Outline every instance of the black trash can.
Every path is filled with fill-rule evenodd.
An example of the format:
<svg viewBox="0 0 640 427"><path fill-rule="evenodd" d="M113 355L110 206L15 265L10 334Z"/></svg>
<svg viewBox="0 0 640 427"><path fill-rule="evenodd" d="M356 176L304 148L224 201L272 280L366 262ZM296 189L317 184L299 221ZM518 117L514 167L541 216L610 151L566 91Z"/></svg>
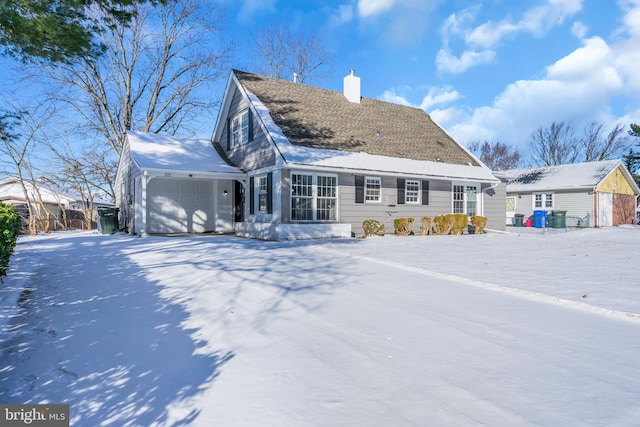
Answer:
<svg viewBox="0 0 640 427"><path fill-rule="evenodd" d="M514 218L513 219L513 225L517 227L523 227L524 225L524 214L515 214Z"/></svg>
<svg viewBox="0 0 640 427"><path fill-rule="evenodd" d="M561 211L555 210L553 211L552 212L552 225L551 223L552 228L566 228L566 215L567 211Z"/></svg>
<svg viewBox="0 0 640 427"><path fill-rule="evenodd" d="M118 228L118 216L119 208L99 208L98 211L100 226L102 234L112 234L116 232Z"/></svg>

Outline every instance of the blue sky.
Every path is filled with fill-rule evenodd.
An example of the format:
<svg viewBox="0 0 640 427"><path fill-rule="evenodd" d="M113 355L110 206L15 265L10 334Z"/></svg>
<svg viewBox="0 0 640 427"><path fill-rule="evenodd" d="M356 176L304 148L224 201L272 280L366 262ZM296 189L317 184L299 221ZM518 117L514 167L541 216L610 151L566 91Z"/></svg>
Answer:
<svg viewBox="0 0 640 427"><path fill-rule="evenodd" d="M233 67L252 71L250 35L273 23L286 23L292 32L311 32L323 40L334 60L329 77L313 84L332 90L342 90L342 79L352 67L361 78L363 96L422 108L454 137L464 144L474 140L496 140L525 148L531 132L554 121L567 121L578 129L595 119L608 125L640 123L640 0L491 0L479 1L457 0L372 0L340 1L226 0L228 28L239 43Z"/></svg>

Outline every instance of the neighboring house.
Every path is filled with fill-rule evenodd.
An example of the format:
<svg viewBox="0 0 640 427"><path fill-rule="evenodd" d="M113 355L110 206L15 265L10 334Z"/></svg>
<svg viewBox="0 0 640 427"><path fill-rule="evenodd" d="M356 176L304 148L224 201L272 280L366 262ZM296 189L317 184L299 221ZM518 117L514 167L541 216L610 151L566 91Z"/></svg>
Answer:
<svg viewBox="0 0 640 427"><path fill-rule="evenodd" d="M133 132L127 133L115 180L116 205L119 209L119 227L135 234L160 233L179 233L232 232L234 224L233 217L233 196L234 188L247 180L246 174L229 164L219 156L209 140L200 140Z"/></svg>
<svg viewBox="0 0 640 427"><path fill-rule="evenodd" d="M27 220L28 211L27 202L31 205L32 211L36 217L36 222L41 230L47 228L45 222L49 222L48 229L56 229L56 223L64 222L65 213L69 208L70 204L74 202L73 198L54 189L47 183L39 183L34 186L30 181L25 181L24 186L27 192L26 197L22 183L18 177L11 177L0 180L0 202L14 206L21 214L23 219Z"/></svg>
<svg viewBox="0 0 640 427"><path fill-rule="evenodd" d="M566 211L567 226L574 226L578 225L594 227L613 226L632 223L637 205L637 198L640 193L640 189L629 172L620 160L603 161L509 170L496 173L506 184L507 197L506 202L507 210L506 215L507 221L510 225L515 214L521 214L528 218L536 210L544 210L551 214L553 210Z"/></svg>
<svg viewBox="0 0 640 427"><path fill-rule="evenodd" d="M360 79L352 73L344 79L345 88L343 93L233 70L228 81L211 141L207 143L149 134L129 133L118 170L116 185L122 223L135 233L160 233L214 231L233 231L238 235L269 240L362 236L362 221L377 218L392 234L394 218L415 217L414 231L419 232L421 217L454 212L488 216L489 228L504 229L505 186L480 161L443 131L423 110L360 97ZM195 199L202 199L200 205L194 207ZM202 218L213 221L203 226Z"/></svg>

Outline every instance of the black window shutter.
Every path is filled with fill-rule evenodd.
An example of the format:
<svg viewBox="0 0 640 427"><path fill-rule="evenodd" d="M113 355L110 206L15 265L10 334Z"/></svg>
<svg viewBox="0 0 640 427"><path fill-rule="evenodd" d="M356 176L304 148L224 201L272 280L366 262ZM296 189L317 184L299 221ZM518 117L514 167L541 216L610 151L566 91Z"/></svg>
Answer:
<svg viewBox="0 0 640 427"><path fill-rule="evenodd" d="M248 112L248 141L250 142L254 139L253 124L253 115L251 109L249 109Z"/></svg>
<svg viewBox="0 0 640 427"><path fill-rule="evenodd" d="M273 201L272 180L273 182L272 172L267 173L267 213L272 215L273 211Z"/></svg>
<svg viewBox="0 0 640 427"><path fill-rule="evenodd" d="M231 120L229 117L227 120L227 137L226 139L227 151L231 149L231 132L232 134L231 125Z"/></svg>
<svg viewBox="0 0 640 427"><path fill-rule="evenodd" d="M422 184L422 205L428 205L429 203L429 181L423 179Z"/></svg>
<svg viewBox="0 0 640 427"><path fill-rule="evenodd" d="M364 176L360 175L356 175L355 178L355 203L364 203Z"/></svg>
<svg viewBox="0 0 640 427"><path fill-rule="evenodd" d="M397 181L397 204L405 204L405 179L403 178L398 178Z"/></svg>
<svg viewBox="0 0 640 427"><path fill-rule="evenodd" d="M254 215L255 211L255 202L254 198L255 193L254 184L254 177L250 177L249 182L250 191L249 192L249 196L250 200L249 201L250 211L250 215Z"/></svg>

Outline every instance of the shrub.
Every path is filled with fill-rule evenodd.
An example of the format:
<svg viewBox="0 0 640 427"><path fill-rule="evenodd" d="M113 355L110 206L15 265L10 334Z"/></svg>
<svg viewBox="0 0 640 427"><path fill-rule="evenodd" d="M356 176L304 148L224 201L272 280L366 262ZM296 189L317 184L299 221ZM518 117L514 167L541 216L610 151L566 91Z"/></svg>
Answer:
<svg viewBox="0 0 640 427"><path fill-rule="evenodd" d="M0 280L6 273L11 255L13 254L18 235L21 228L21 220L19 215L12 206L4 204L0 202Z"/></svg>
<svg viewBox="0 0 640 427"><path fill-rule="evenodd" d="M486 226L488 220L486 217L482 216L472 216L471 219L471 223L474 228L474 234L481 234L484 230Z"/></svg>
<svg viewBox="0 0 640 427"><path fill-rule="evenodd" d="M412 225L414 221L414 218L408 217L404 217L402 218L396 218L394 221L394 228L397 235L408 236L411 232Z"/></svg>
<svg viewBox="0 0 640 427"><path fill-rule="evenodd" d="M466 214L462 213L452 214L453 218L453 225L451 229L451 234L456 235L461 235L467 227L468 222L468 218Z"/></svg>
<svg viewBox="0 0 640 427"><path fill-rule="evenodd" d="M364 233L364 237L375 236L384 236L385 232L386 232L385 227L381 222L371 219L363 221L362 226Z"/></svg>
<svg viewBox="0 0 640 427"><path fill-rule="evenodd" d="M423 216L421 219L421 235L427 235L431 232L432 222L432 218L427 216Z"/></svg>
<svg viewBox="0 0 640 427"><path fill-rule="evenodd" d="M445 235L449 234L454 224L454 219L453 214L447 214L443 215L439 215L433 218L433 233L437 235Z"/></svg>

